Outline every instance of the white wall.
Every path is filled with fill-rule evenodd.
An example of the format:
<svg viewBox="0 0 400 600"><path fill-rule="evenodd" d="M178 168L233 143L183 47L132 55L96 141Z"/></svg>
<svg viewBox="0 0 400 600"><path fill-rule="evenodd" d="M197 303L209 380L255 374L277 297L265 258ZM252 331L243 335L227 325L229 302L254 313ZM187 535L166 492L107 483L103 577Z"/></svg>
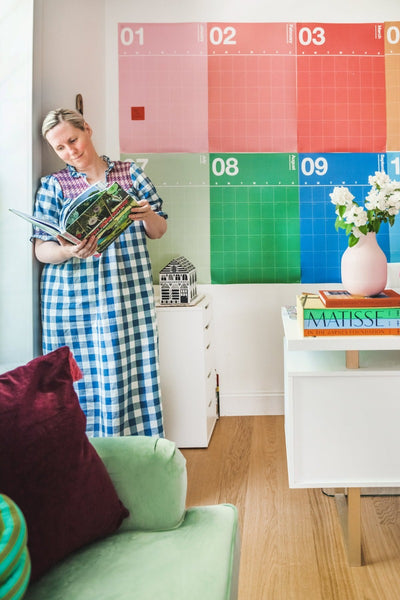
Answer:
<svg viewBox="0 0 400 600"><path fill-rule="evenodd" d="M400 20L400 0L369 0L325 2L314 0L282 0L278 4L261 0L186 0L151 0L144 2L124 0L36 0L34 4L36 21L34 67L37 78L34 83L33 120L33 140L35 147L41 147L41 167L33 166L35 187L39 170L44 175L60 165L47 147L39 141L39 127L44 114L50 109L59 106L74 106L76 93L83 94L85 116L95 131L95 143L99 151L118 158L118 91L117 22L248 21L281 21L362 22ZM304 289L302 285L258 285L201 286L202 290L211 292L214 301L217 359L221 388L221 403L224 414L260 414L281 411L283 389L282 336L280 309L282 304L294 304L295 294ZM0 333L0 363L14 337L13 321L24 292L21 288L29 281L31 265L30 248L26 243L27 235L21 222L17 240L0 229ZM8 106L18 106L22 101L24 121L16 127L19 132L18 144L13 148L16 118L1 115L3 129L7 134L7 151L11 152L7 169L0 172L1 211L4 205L3 186L8 173L18 174L26 207L31 203L29 179L32 171L29 167L29 119L26 115L30 87L24 88L21 84ZM26 47L29 43L31 0L2 0L2 12L10 7L14 14L1 24L8 41L17 40L21 47L21 22L27 31ZM27 310L18 326L18 340L31 336L32 312ZM10 62L10 74L19 62L16 55ZM24 73L29 81L29 67L26 63ZM23 52L25 60L30 56L27 46ZM18 272L18 277L11 278L10 269ZM27 143L24 147L20 142L25 135ZM22 347L29 346L24 339ZM26 124L26 134L21 131ZM21 351L17 358L24 358ZM318 285L306 289L318 289Z"/></svg>
<svg viewBox="0 0 400 600"><path fill-rule="evenodd" d="M33 352L32 266L32 250L30 244L24 241L29 237L29 226L8 211L9 206L25 211L31 211L32 185L32 70L33 8L33 0L2 0L0 7L0 170L0 372L30 359Z"/></svg>
<svg viewBox="0 0 400 600"><path fill-rule="evenodd" d="M41 26L40 39L41 47L36 49L35 63L40 65L41 73L40 83L42 102L35 115L35 123L38 132L42 121L48 111L60 107L75 108L76 95L80 93L84 99L84 116L94 127L94 142L100 151L103 146L108 126L108 120L105 108L105 83L106 79L105 58L105 4L104 0L35 0L35 12ZM42 142L42 174L46 174L63 166L49 146Z"/></svg>

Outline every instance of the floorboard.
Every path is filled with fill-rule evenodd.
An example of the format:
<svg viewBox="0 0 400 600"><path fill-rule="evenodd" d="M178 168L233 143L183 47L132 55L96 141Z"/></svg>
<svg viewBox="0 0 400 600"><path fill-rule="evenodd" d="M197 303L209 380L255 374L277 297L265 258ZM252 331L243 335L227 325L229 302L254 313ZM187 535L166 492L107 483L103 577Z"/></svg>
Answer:
<svg viewBox="0 0 400 600"><path fill-rule="evenodd" d="M400 496L365 496L361 499L363 567L349 567L334 497L318 489L289 489L286 464L283 416L251 416L247 417L222 417L218 422L208 449L183 449L188 469L188 506L194 505L230 502L238 506L242 541L239 589L239 600L400 600Z"/></svg>

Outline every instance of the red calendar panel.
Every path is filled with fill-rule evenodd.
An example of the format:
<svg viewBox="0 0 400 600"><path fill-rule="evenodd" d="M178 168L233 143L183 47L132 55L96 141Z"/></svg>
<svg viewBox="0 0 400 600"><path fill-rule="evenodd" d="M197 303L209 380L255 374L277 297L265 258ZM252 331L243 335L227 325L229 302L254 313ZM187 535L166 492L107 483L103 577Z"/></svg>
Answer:
<svg viewBox="0 0 400 600"><path fill-rule="evenodd" d="M208 40L209 152L256 152L295 151L297 142L296 127L296 69L295 46L295 25L288 23L238 23L232 24L208 23Z"/></svg>
<svg viewBox="0 0 400 600"><path fill-rule="evenodd" d="M400 22L385 22L385 62L386 80L387 140L387 151L396 151L400 150Z"/></svg>
<svg viewBox="0 0 400 600"><path fill-rule="evenodd" d="M386 106L384 40L384 24L329 24L303 23L297 25L297 104L298 152L381 152L386 150Z"/></svg>
<svg viewBox="0 0 400 600"><path fill-rule="evenodd" d="M207 29L205 24L187 23L160 24L156 23L121 23L119 27L119 98L120 146L121 152L131 153L138 152L204 152L208 150L207 69Z"/></svg>

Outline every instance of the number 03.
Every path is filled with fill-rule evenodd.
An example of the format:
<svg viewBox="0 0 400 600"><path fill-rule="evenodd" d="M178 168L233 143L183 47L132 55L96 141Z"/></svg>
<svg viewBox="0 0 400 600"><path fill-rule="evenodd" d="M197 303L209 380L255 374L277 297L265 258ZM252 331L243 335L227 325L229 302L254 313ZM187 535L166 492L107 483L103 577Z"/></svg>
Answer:
<svg viewBox="0 0 400 600"><path fill-rule="evenodd" d="M326 40L325 35L325 30L321 27L316 27L312 30L308 27L302 27L299 31L298 38L299 36L299 41L303 46L307 46L311 44L311 43L317 46L324 44Z"/></svg>

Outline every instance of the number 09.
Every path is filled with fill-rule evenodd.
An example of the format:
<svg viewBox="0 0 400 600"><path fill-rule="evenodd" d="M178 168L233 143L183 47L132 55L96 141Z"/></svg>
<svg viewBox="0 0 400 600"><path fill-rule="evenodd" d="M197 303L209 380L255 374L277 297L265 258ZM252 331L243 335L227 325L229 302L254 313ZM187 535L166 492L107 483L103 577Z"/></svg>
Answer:
<svg viewBox="0 0 400 600"><path fill-rule="evenodd" d="M328 170L328 164L327 160L323 157L319 157L314 160L310 157L305 157L301 163L301 172L306 176L310 176L314 174L314 173L319 176L322 176L326 174Z"/></svg>

